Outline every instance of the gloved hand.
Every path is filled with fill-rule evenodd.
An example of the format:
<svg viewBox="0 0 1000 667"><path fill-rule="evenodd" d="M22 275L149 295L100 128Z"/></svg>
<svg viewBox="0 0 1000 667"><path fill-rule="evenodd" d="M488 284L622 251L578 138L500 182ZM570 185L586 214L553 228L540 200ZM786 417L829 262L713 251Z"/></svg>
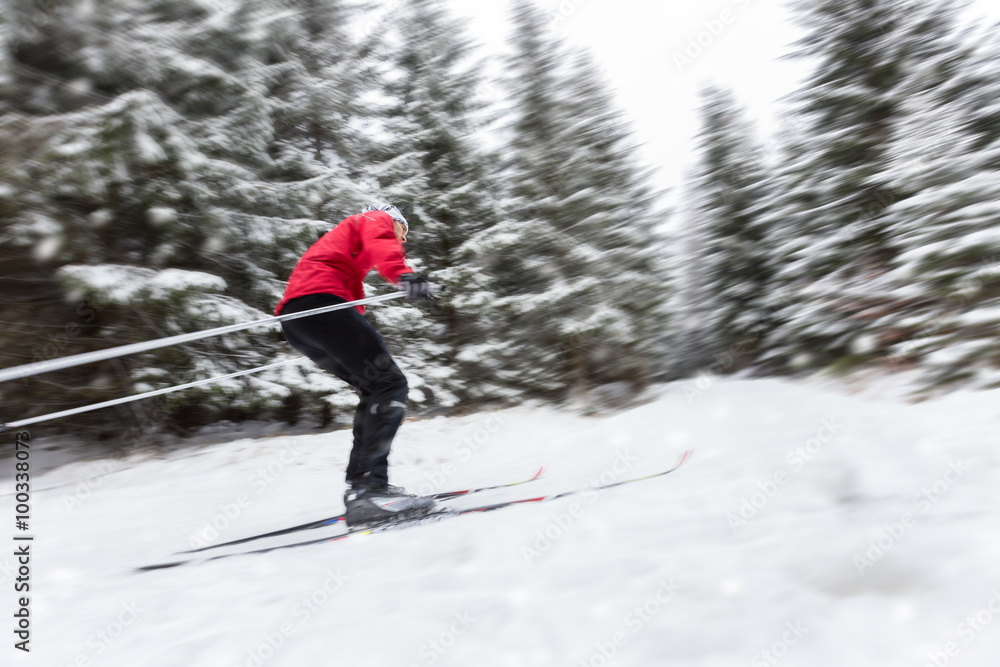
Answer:
<svg viewBox="0 0 1000 667"><path fill-rule="evenodd" d="M426 277L412 273L408 273L400 276L400 282L406 293L406 299L410 301L417 300L430 300L432 292L439 291L438 286L428 281Z"/></svg>

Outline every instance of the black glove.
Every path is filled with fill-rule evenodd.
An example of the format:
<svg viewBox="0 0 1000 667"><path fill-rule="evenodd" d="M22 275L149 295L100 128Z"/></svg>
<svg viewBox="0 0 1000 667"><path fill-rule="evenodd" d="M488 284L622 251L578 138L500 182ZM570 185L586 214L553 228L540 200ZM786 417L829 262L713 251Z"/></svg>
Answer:
<svg viewBox="0 0 1000 667"><path fill-rule="evenodd" d="M428 281L426 277L416 274L408 273L400 276L400 282L406 294L406 299L410 301L417 300L428 300L432 298L431 293L437 290L437 286Z"/></svg>

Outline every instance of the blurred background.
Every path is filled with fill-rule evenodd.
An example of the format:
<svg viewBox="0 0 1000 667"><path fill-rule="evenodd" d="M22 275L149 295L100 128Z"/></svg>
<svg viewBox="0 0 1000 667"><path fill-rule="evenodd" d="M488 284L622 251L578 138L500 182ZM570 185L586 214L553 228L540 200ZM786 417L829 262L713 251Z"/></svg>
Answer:
<svg viewBox="0 0 1000 667"><path fill-rule="evenodd" d="M0 0L0 369L271 316L297 260L321 235L372 200L394 202L410 222L407 251L415 268L448 290L432 302L378 304L366 312L410 380L409 414L391 453L392 481L424 494L533 481L443 503L453 509L579 492L559 499L329 543L294 544L343 534L343 523L225 545L339 513L357 395L347 385L305 362L31 426L32 650L3 649L17 664L143 667L390 665L691 666L995 665L1000 649L1000 539L1000 411L1000 11L991 0L715 0L693 3L605 0ZM1 383L0 422L9 422L297 358L273 325ZM14 466L3 465L0 515L15 516ZM20 565L4 549L0 585L9 592ZM13 465L14 433L5 433L0 454ZM395 291L373 272L368 294ZM661 475L692 449L691 461L671 476Z"/></svg>
<svg viewBox="0 0 1000 667"><path fill-rule="evenodd" d="M986 4L898 1L716 2L694 9L623 4L615 10L592 0L502 3L183 0L3 0L0 123L0 366L6 367L268 316L300 254L324 232L374 198L395 202L412 223L408 252L418 269L449 289L447 297L419 307L383 306L368 311L409 375L414 413L436 414L537 400L590 407L625 404L653 383L702 373L780 375L868 368L921 370L920 391L1000 384L1000 142L1000 44ZM345 385L309 367L290 367L38 426L39 433L69 433L115 448L191 434L209 425L250 420L323 428L348 423L355 399ZM0 385L3 419L7 421L253 367L295 356L276 328L258 329ZM371 294L391 289L373 276Z"/></svg>

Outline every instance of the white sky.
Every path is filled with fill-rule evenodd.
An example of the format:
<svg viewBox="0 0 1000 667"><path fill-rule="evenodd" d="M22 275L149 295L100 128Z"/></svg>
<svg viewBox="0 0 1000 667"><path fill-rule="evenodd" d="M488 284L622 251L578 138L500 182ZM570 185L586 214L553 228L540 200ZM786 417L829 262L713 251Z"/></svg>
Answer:
<svg viewBox="0 0 1000 667"><path fill-rule="evenodd" d="M764 139L774 132L774 118L782 97L794 91L809 68L804 62L780 58L803 33L790 20L785 0L536 0L537 5L554 16L553 29L571 45L588 47L605 70L616 90L618 102L631 120L646 161L658 169L656 184L663 188L676 188L681 184L685 167L692 161L695 136L698 130L697 91L708 80L731 87L757 123ZM456 14L469 18L472 37L483 45L485 53L501 53L510 32L509 0L450 0ZM683 55L693 39L705 44L683 68L675 62L675 54ZM1000 17L1000 8L994 0L976 0L976 13ZM720 21L727 11L728 24Z"/></svg>
<svg viewBox="0 0 1000 667"><path fill-rule="evenodd" d="M780 0L703 0L699 2L636 0L537 0L538 6L554 15L553 29L571 45L588 47L602 66L616 90L618 102L632 122L646 161L658 169L656 185L668 189L680 185L684 168L690 161L697 127L697 90L708 79L732 87L754 117L761 119L763 132L770 132L775 100L792 91L805 68L797 62L778 59L799 34L785 19ZM471 19L470 30L488 53L502 51L510 30L508 0L451 0L456 13ZM702 52L681 67L675 61L675 53L683 55L690 39L698 39L701 32ZM721 23L722 12L729 10L730 23ZM714 21L717 35L712 35L705 25Z"/></svg>

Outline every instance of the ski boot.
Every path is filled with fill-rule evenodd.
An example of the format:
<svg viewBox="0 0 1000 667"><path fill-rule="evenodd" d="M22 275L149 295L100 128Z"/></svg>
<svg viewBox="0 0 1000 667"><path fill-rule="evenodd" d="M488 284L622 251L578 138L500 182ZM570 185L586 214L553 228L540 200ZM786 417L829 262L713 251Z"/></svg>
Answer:
<svg viewBox="0 0 1000 667"><path fill-rule="evenodd" d="M345 520L349 527L390 524L397 521L425 516L433 511L436 503L432 499L410 494L400 487L366 480L352 482L344 494Z"/></svg>

